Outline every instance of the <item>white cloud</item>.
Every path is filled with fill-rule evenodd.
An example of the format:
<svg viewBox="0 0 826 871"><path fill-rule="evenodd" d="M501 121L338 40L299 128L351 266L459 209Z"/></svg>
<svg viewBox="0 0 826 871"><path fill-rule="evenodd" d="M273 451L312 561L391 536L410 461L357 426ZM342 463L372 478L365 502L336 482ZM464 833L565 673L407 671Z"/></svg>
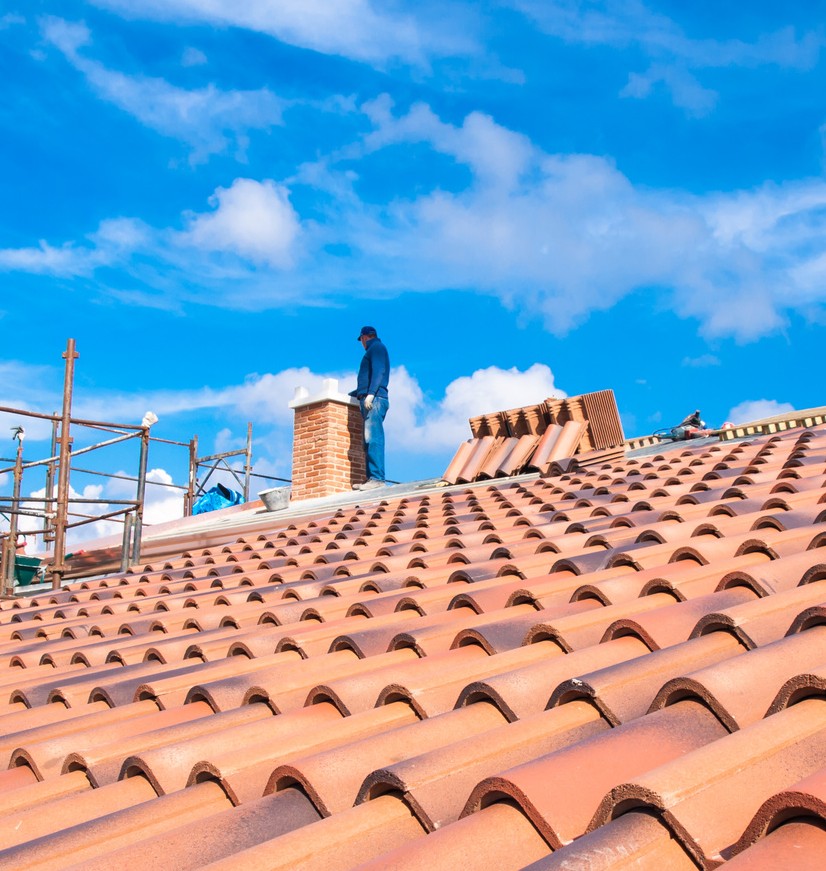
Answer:
<svg viewBox="0 0 826 871"><path fill-rule="evenodd" d="M21 25L26 23L26 19L21 15L14 13L7 13L0 16L0 30L16 25Z"/></svg>
<svg viewBox="0 0 826 871"><path fill-rule="evenodd" d="M481 414L538 404L550 397L563 397L567 395L555 387L553 373L546 364L536 363L523 372L516 368L504 369L494 366L477 370L470 375L457 378L447 385L443 398L435 402L425 397L417 381L402 367L394 370L391 380L391 406L393 413L388 416L387 431L392 441L408 450L434 453L442 449L454 447L471 436L468 420Z"/></svg>
<svg viewBox="0 0 826 871"><path fill-rule="evenodd" d="M234 253L255 263L265 263L278 267L290 266L292 259L292 251L298 237L300 229L298 217L289 200L289 193L286 188L271 181L258 182L254 180L238 178L229 189L218 188L209 202L216 207L214 212L191 215L189 229L179 238L183 243L211 251L223 251Z"/></svg>
<svg viewBox="0 0 826 871"><path fill-rule="evenodd" d="M181 60L183 66L188 67L200 66L207 63L207 56L200 50L189 45L183 52Z"/></svg>
<svg viewBox="0 0 826 871"><path fill-rule="evenodd" d="M701 67L752 66L771 64L788 67L809 68L816 63L823 40L819 34L809 33L798 39L792 26L759 36L753 43L742 40L695 39L686 35L676 22L665 15L651 10L641 0L599 0L586 4L573 0L512 0L512 4L531 17L547 32L568 41L591 45L607 45L619 48L635 45L642 47L649 55L673 57Z"/></svg>
<svg viewBox="0 0 826 871"><path fill-rule="evenodd" d="M712 90L703 87L693 75L681 67L653 63L645 73L630 73L627 84L620 92L620 96L644 99L651 95L658 85L662 85L671 95L673 103L693 117L703 117L713 110L717 102L717 94Z"/></svg>
<svg viewBox="0 0 826 871"><path fill-rule="evenodd" d="M120 529L118 524L110 519L88 523L66 531L67 552L81 543L97 537L112 534ZM43 527L43 519L22 514L19 519L19 530L27 535L28 543L27 552L31 553L41 549L43 545L41 536L29 532ZM70 503L68 521L71 524L83 519L79 515L101 515L116 509L105 503L91 504L80 501ZM104 484L89 484L78 490L69 485L69 500L94 500L105 498ZM30 492L29 497L32 501L23 501L20 507L32 511L44 511L44 504L41 500L47 495L45 487ZM54 493L58 492L55 485Z"/></svg>
<svg viewBox="0 0 826 871"><path fill-rule="evenodd" d="M719 358L711 354L705 354L695 357L684 357L682 361L682 366L693 368L704 368L718 366L722 364Z"/></svg>
<svg viewBox="0 0 826 871"><path fill-rule="evenodd" d="M303 227L290 201L289 189L272 181L236 178L228 188L218 187L209 200L213 211L184 213L180 219L185 228L152 228L133 218L107 219L81 243L67 243L58 249L43 241L37 248L0 249L0 271L17 271L66 277L90 277L100 267L118 266L147 284L149 293L111 291L126 303L173 308L181 298L222 305L234 297L236 305L260 304L262 292L254 290L261 270L261 287L269 287L268 300L275 303L269 271L289 269L294 264L301 247ZM160 270L145 263L152 257L166 267ZM188 294L184 285L194 280L201 285ZM301 291L283 287L282 294L301 296Z"/></svg>
<svg viewBox="0 0 826 871"><path fill-rule="evenodd" d="M96 516L102 515L127 507L117 504L117 500L130 500L136 498L136 483L122 478L107 478L102 483L85 485L81 489L69 488L69 498L75 500L87 500L113 499L115 503L86 503L80 501L70 505L69 523L78 522L80 514ZM173 476L164 468L153 468L147 472L143 519L145 527L183 517L183 491L159 485L173 484ZM106 519L91 522L67 531L66 542L69 550L99 538L121 534L123 529L122 521L117 519ZM43 497L47 494L44 487L30 493L30 501L23 502L22 507L30 510L43 511ZM24 533L42 527L42 520L22 514L19 521L19 529ZM29 554L43 548L42 537L28 534ZM135 474L121 470L115 473L120 476L129 476Z"/></svg>
<svg viewBox="0 0 826 871"><path fill-rule="evenodd" d="M789 403L766 399L750 400L742 402L730 410L726 419L735 424L744 424L794 411L794 406Z"/></svg>
<svg viewBox="0 0 826 871"><path fill-rule="evenodd" d="M473 180L458 193L436 189L411 200L396 200L387 207L372 207L359 200L351 180L328 163L305 167L299 181L327 190L341 206L335 223L346 231L338 240L363 256L354 258L351 269L361 271L361 286L382 285L390 290L426 290L455 287L495 294L507 304L539 314L553 331L565 332L595 310L608 308L641 285L675 289L675 305L684 315L700 318L709 334L733 334L745 340L780 326L789 297L780 290L787 275L776 273L783 260L748 247L720 231L718 213L727 203L724 195L704 199L673 192L659 192L637 188L607 159L587 154L550 155L480 113L472 113L458 127L444 123L426 106L416 105L407 113L395 118L389 100L381 97L363 107L376 128L365 138L361 156L394 143L423 143L469 167ZM801 184L808 194L789 199L812 209L812 222L819 223L817 183ZM360 154L356 148L344 154L349 163ZM793 248L796 260L806 253Z"/></svg>
<svg viewBox="0 0 826 871"><path fill-rule="evenodd" d="M817 179L703 197L637 187L608 159L588 154L549 154L476 112L458 126L443 123L428 107L416 106L397 119L387 99L369 102L363 109L376 127L363 144L367 152L395 142L425 143L471 168L472 181L458 193L439 190L376 209L357 201L344 175L327 166L308 167L303 180L328 189L343 204L339 223L350 232L342 241L364 254L362 284L379 283L370 267L385 258L408 283L398 289L462 288L493 293L512 306L542 315L551 331L565 332L595 310L606 309L639 286L668 289L677 313L700 320L707 335L732 335L743 341L782 327L787 310L826 301L826 284L817 282L826 263L826 184Z"/></svg>
<svg viewBox="0 0 826 871"><path fill-rule="evenodd" d="M177 87L160 78L145 76L129 76L88 58L80 51L91 43L91 34L86 26L47 16L40 21L44 38L58 49L77 70L82 73L98 96L132 115L146 126L166 136L178 139L191 145L191 162L203 161L211 154L226 151L233 142L237 156L244 157L248 131L255 129L266 129L282 123L282 113L285 103L268 89L221 91L211 84L199 89L189 90Z"/></svg>
<svg viewBox="0 0 826 871"><path fill-rule="evenodd" d="M425 104L414 104L408 113L399 117L393 115L393 102L386 93L360 107L375 127L365 138L362 151L369 153L392 144L418 142L430 143L436 151L453 156L456 160L469 166L483 183L494 186L514 187L536 159L537 151L527 137L496 124L491 117L478 112L471 112L459 127L445 123Z"/></svg>
<svg viewBox="0 0 826 871"><path fill-rule="evenodd" d="M94 397L76 396L75 414L88 419L112 419L122 421L139 420L147 408L151 408L163 422L168 417L183 412L203 411L213 409L228 409L242 420L252 419L267 425L281 425L291 423L293 412L288 406L296 387L305 386L312 392L320 390L324 379L330 377L341 377L340 389L351 390L350 380L354 385L355 375L317 374L305 367L285 369L277 373L251 374L243 383L219 389L205 387L193 390L176 390L156 391L134 394L100 394Z"/></svg>
<svg viewBox="0 0 826 871"><path fill-rule="evenodd" d="M631 72L621 96L644 98L650 95L655 85L660 84L670 91L674 104L695 116L707 114L717 101L715 92L702 86L692 71L719 68L773 65L793 69L810 69L816 64L824 42L823 33L811 32L798 37L791 26L767 33L750 42L740 39L706 39L689 37L674 20L649 8L639 0L598 0L587 4L574 0L510 0L511 4L533 20L546 33L570 43L588 46L609 46L619 50L635 48L652 62L645 73Z"/></svg>
<svg viewBox="0 0 826 871"><path fill-rule="evenodd" d="M550 331L561 334L641 288L654 289L679 316L696 319L707 337L730 336L745 342L782 328L792 310L814 319L826 300L826 184L820 179L764 185L754 189L698 196L678 191L658 191L635 185L609 158L586 154L551 154L477 111L455 126L442 121L428 106L417 105L397 117L388 98L379 98L362 107L373 128L360 143L301 168L289 182L238 178L213 193L211 211L184 213L178 226L154 229L128 217L106 221L82 243L0 251L0 269L88 275L101 265L123 269L132 289L108 291L126 303L178 308L189 302L253 311L289 304L318 305L342 295L371 297L453 289L496 296L507 306L543 320ZM360 197L359 170L370 171L372 154L390 146L432 149L468 169L468 179L460 189L446 190L434 178L431 189L402 198L391 189L377 205ZM306 191L325 202L323 212L304 217L297 207ZM348 251L345 260L331 251Z"/></svg>
<svg viewBox="0 0 826 871"><path fill-rule="evenodd" d="M137 4L129 0L91 0L94 4L131 18L139 17L173 22L206 24L215 27L239 27L269 35L287 43L325 53L338 55L382 66L394 58L423 66L429 57L468 51L472 46L465 30L435 23L424 28L412 15L390 11L388 4L363 0L243 0L144 0ZM443 7L443 18L452 21L452 17Z"/></svg>
<svg viewBox="0 0 826 871"><path fill-rule="evenodd" d="M81 248L70 245L55 248L43 240L36 246L14 249L0 249L0 268L10 271L21 271L34 274L49 275L74 276L91 275L96 267L106 262L100 251Z"/></svg>
<svg viewBox="0 0 826 871"><path fill-rule="evenodd" d="M169 489L160 485L174 484L172 475L163 468L153 468L147 472L147 483L144 513L144 523L150 525L162 523L182 517L183 511L184 495L182 491Z"/></svg>
<svg viewBox="0 0 826 871"><path fill-rule="evenodd" d="M103 220L96 231L88 235L85 243L66 243L58 247L42 240L35 246L16 249L0 249L0 269L34 274L67 277L90 277L99 268L122 262L135 250L149 247L155 244L153 231L137 219L116 218Z"/></svg>
<svg viewBox="0 0 826 871"><path fill-rule="evenodd" d="M56 371L50 367L0 359L0 406L44 413L53 413L61 407L60 396L57 392L57 385L61 383ZM12 427L23 426L26 432L26 444L50 438L52 430L52 422L17 414L2 412L0 416L0 445L10 443ZM24 445L24 455L28 458L29 454Z"/></svg>

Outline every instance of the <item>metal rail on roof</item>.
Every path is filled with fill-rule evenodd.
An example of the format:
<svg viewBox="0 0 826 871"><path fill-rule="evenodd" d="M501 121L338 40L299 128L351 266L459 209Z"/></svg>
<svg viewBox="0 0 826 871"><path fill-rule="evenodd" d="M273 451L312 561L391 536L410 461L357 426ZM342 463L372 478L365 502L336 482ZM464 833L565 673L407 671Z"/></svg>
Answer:
<svg viewBox="0 0 826 871"><path fill-rule="evenodd" d="M796 427L809 427L826 423L826 406L792 412L729 428L720 431L720 440L727 440L752 435L777 433Z"/></svg>

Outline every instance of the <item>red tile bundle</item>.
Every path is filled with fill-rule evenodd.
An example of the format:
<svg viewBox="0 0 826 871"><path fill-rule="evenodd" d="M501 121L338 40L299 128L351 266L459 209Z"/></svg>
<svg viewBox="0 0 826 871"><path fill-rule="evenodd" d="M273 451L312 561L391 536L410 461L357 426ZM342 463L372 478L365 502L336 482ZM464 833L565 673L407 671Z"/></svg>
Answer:
<svg viewBox="0 0 826 871"><path fill-rule="evenodd" d="M469 422L473 438L460 445L443 476L444 481L451 484L511 476L525 472L559 475L571 468L577 454L576 467L585 467L624 456L624 436L613 392L605 390L564 399L549 399L538 405L503 411L471 418Z"/></svg>

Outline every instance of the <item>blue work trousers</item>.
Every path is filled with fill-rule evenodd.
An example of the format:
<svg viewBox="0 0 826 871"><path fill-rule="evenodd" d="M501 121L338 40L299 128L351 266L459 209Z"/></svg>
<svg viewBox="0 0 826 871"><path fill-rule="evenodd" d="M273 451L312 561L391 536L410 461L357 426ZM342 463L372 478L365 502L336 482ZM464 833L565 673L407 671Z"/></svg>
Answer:
<svg viewBox="0 0 826 871"><path fill-rule="evenodd" d="M367 480L385 481L385 442L383 422L389 407L389 399L376 396L373 401L372 407L368 411L365 407L364 400L360 400L360 408L364 423L364 445L367 476Z"/></svg>

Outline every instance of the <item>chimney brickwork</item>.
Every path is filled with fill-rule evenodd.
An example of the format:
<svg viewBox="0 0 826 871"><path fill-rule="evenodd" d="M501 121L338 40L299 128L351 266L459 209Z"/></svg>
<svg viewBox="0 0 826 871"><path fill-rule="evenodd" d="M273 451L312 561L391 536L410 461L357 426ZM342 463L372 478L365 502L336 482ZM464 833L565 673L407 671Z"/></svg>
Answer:
<svg viewBox="0 0 826 871"><path fill-rule="evenodd" d="M366 465L363 446L363 423L358 402L348 395L339 393L337 379L326 379L321 393L311 396L305 388L298 388L289 406L294 409L294 429L291 497L293 501L326 496L351 490L354 484L366 480Z"/></svg>

